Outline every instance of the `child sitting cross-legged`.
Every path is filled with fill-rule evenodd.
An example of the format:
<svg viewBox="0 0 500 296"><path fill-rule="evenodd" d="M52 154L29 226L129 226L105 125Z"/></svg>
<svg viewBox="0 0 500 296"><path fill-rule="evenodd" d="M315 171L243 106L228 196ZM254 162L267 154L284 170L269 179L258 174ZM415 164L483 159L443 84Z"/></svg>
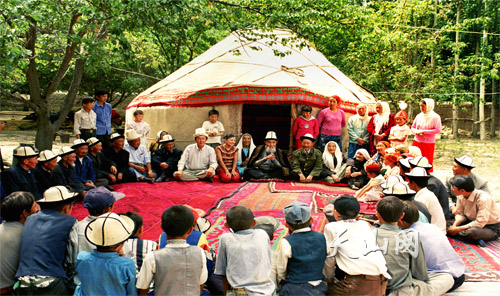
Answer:
<svg viewBox="0 0 500 296"><path fill-rule="evenodd" d="M167 243L166 247L147 254L143 262L137 281L138 295L147 295L149 287L153 279L155 280L155 295L182 295L191 296L200 294L207 279L206 257L203 249L187 244L186 239L192 231L194 218L192 211L185 206L179 205L175 205L165 210L162 215L162 222L161 226L167 236Z"/></svg>
<svg viewBox="0 0 500 296"><path fill-rule="evenodd" d="M377 242L381 249L387 263L387 267L392 278L389 281L387 288L386 295L396 296L401 295L442 295L452 287L454 283L454 279L450 274L444 273L436 273L428 276L426 261L423 248L419 238L418 232L411 230L403 230L398 226L398 222L403 218L404 203L394 196L390 196L383 199L377 203L377 217L381 225L376 232Z"/></svg>
<svg viewBox="0 0 500 296"><path fill-rule="evenodd" d="M328 256L325 262L324 273L328 281L328 295L370 295L377 296L384 295L387 281L390 277L387 271L385 260L377 245L375 236L369 223L368 222L356 219L360 210L360 206L356 198L349 195L343 195L334 201L334 208L333 212L336 222L331 222L325 226L325 235L328 247ZM344 277L334 281L334 274L345 273ZM335 266L341 270L335 271Z"/></svg>
<svg viewBox="0 0 500 296"><path fill-rule="evenodd" d="M355 196L360 202L376 201L380 200L383 195L382 190L381 184L385 181L384 177L380 173L380 167L376 164L368 164L365 169L367 176L370 180L367 185L366 185L358 191L356 192Z"/></svg>
<svg viewBox="0 0 500 296"><path fill-rule="evenodd" d="M137 291L135 287L136 279L136 271L135 264L132 259L122 257L119 253L123 246L125 241L132 235L135 226L133 220L126 216L120 216L114 213L107 213L98 217L87 225L85 232L86 237L88 241L96 246L96 250L79 252L77 259L77 272L81 282L76 289L74 295L137 295Z"/></svg>
<svg viewBox="0 0 500 296"><path fill-rule="evenodd" d="M281 286L280 295L325 295L327 289L322 272L327 253L327 247L324 235L311 230L310 225L312 223L311 210L307 204L297 201L284 208L284 212L286 221L286 226L292 234L285 237L281 242L278 259L278 280L286 282Z"/></svg>
<svg viewBox="0 0 500 296"><path fill-rule="evenodd" d="M273 295L275 286L271 278L271 254L269 237L267 233L260 229L251 229L256 223L252 211L248 208L244 206L234 206L227 211L225 226L233 231L232 233L225 233L220 236L219 243L218 254L216 262L215 274L221 275L223 279L224 291L226 296L243 295Z"/></svg>

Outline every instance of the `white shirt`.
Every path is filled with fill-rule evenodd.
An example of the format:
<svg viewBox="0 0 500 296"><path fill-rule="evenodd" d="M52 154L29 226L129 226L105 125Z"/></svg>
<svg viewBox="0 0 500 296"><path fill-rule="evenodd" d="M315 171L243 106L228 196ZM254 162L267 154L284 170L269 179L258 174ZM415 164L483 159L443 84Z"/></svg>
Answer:
<svg viewBox="0 0 500 296"><path fill-rule="evenodd" d="M223 125L220 121L216 121L215 123L211 123L210 121L205 121L202 126L202 127L207 133L208 134L214 132L218 133L223 132L225 131ZM221 144L221 136L217 136L211 137L209 136L206 143L209 144L217 143Z"/></svg>
<svg viewBox="0 0 500 296"><path fill-rule="evenodd" d="M74 115L74 129L75 135L77 135L81 134L80 129L96 129L96 113L92 110L89 111L91 112L87 112L82 108L81 110L77 111Z"/></svg>
<svg viewBox="0 0 500 296"><path fill-rule="evenodd" d="M387 271L385 259L377 244L375 235L370 226L366 221L356 220L351 219L332 222L326 225L324 233L328 247L328 253L323 272L329 282L333 277L336 263L344 272L350 275L383 275L389 279L391 278Z"/></svg>
<svg viewBox="0 0 500 296"><path fill-rule="evenodd" d="M205 145L200 149L198 147L196 143L195 144L191 144L186 147L178 163L178 170L182 170L185 168L193 170L205 170L210 167L215 170L217 167L217 161L215 151L211 146Z"/></svg>
<svg viewBox="0 0 500 296"><path fill-rule="evenodd" d="M137 279L136 286L139 289L149 289L151 283L153 279L156 272L156 266L154 252L149 252L145 257L140 271ZM201 273L200 280L199 284L201 285L205 283L208 277L208 271L206 265L207 264L203 264L203 268ZM186 248L191 246L186 243L181 244L167 244L164 248ZM198 248L203 259L202 262L206 262L206 257L203 248Z"/></svg>
<svg viewBox="0 0 500 296"><path fill-rule="evenodd" d="M446 234L446 220L444 216L443 210L437 198L434 193L430 191L426 188L424 188L417 192L415 196L415 200L420 202L424 204L427 208L431 216L431 224L435 225L442 231Z"/></svg>

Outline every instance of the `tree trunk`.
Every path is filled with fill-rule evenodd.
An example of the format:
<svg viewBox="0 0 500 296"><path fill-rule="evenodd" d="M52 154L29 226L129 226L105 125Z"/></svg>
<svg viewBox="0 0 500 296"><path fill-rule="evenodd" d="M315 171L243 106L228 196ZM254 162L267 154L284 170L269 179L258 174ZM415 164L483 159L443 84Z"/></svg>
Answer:
<svg viewBox="0 0 500 296"><path fill-rule="evenodd" d="M37 130L35 140L35 146L39 151L46 150L52 150L52 144L55 138L56 132L57 130L53 124L51 123L49 113L45 115L40 112L36 112L37 116Z"/></svg>

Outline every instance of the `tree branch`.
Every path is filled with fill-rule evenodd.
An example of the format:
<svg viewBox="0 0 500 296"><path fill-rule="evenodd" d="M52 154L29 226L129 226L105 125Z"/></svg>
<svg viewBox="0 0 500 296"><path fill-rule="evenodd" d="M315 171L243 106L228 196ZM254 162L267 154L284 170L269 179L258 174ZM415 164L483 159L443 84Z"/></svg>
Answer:
<svg viewBox="0 0 500 296"><path fill-rule="evenodd" d="M68 69L71 62L74 57L74 53L79 43L71 41L71 36L74 32L74 25L77 23L78 19L81 15L81 13L73 14L68 29L67 45L66 46L65 53L57 72L44 94L44 97L47 98L56 91L60 83L66 74ZM82 30L78 35L81 37L85 34ZM81 36L79 35L84 34Z"/></svg>
<svg viewBox="0 0 500 296"><path fill-rule="evenodd" d="M27 107L35 111L36 111L37 107L37 105L32 102L29 101L18 95L4 91L5 90L0 90L0 97L3 97L7 99L1 99L1 104L9 106L18 107Z"/></svg>
<svg viewBox="0 0 500 296"><path fill-rule="evenodd" d="M83 74L84 70L84 67L86 60L85 58L77 58L75 62L75 67L72 81L63 103L59 110L59 117L54 123L57 130L62 124L71 110L74 104L76 96L78 92Z"/></svg>

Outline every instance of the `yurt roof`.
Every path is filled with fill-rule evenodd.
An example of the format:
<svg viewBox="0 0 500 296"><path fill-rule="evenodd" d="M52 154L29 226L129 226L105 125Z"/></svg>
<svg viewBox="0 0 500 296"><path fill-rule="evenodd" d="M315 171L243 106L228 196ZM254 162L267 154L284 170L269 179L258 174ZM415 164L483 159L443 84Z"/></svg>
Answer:
<svg viewBox="0 0 500 296"><path fill-rule="evenodd" d="M341 98L340 108L355 114L355 106L361 102L369 104L375 103L376 99L372 94L345 75L310 44L301 48L296 46L300 40L289 42L286 46L281 43L282 38L289 39L295 37L287 30L274 30L271 35L259 31L260 37L248 38L240 32L234 32L211 48L137 96L126 108L162 106L181 107L192 107L227 104L288 104L292 103L305 104L317 107L326 107L330 97L336 95ZM275 53L286 53L283 56Z"/></svg>

